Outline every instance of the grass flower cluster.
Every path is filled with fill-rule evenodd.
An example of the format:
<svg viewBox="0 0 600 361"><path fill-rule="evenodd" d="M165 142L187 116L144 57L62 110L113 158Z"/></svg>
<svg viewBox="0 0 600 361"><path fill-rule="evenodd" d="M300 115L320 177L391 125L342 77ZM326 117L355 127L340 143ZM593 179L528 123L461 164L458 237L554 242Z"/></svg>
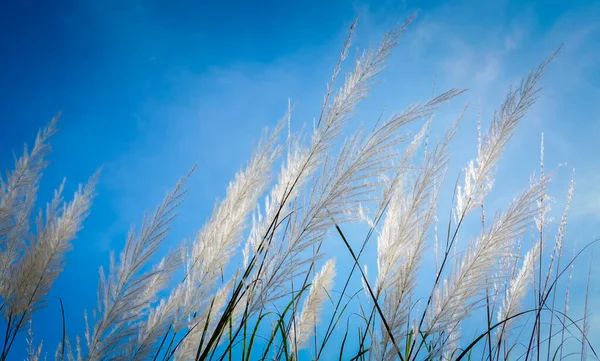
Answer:
<svg viewBox="0 0 600 361"><path fill-rule="evenodd" d="M587 293L584 314L576 317L569 312L570 271L577 255L565 260L566 224L574 183L569 188L564 214L552 240L548 217L549 201L546 189L555 172L544 173L543 140L541 170L521 193L492 218L486 218L485 200L494 185L495 171L507 144L540 93L540 82L555 53L508 92L486 131L480 131L476 157L466 164L451 194L441 193L448 173L450 145L467 107L437 142L429 139L430 126L440 106L458 97L464 90L450 89L378 121L373 129L360 128L343 141L344 129L354 118L356 108L369 92L414 15L386 34L380 44L356 59L350 72L341 78L355 28L353 23L313 128L293 133L287 130L291 109L271 131L266 131L245 166L234 177L209 219L189 241L181 243L165 255L157 254L167 240L172 221L185 197L185 182L194 170L180 180L155 211L144 216L138 229L131 229L117 258L111 256L109 269L100 269L96 306L83 315L84 335L69 334L63 325L60 345L35 343L31 326L36 311L45 306L50 289L64 267L68 252L91 209L99 172L65 201L61 185L48 205L35 213L36 196L49 149L49 140L56 131L58 115L38 134L31 152L26 148L12 170L0 179L0 305L5 326L0 361L10 360L15 338L26 337L29 361L51 358L48 347L58 361L149 360L297 360L302 359L379 360L518 360L578 358L599 359L589 337ZM482 219L478 236L465 240L465 222L469 219ZM436 267L428 265L430 283L422 285L424 256L433 248ZM347 224L361 223L369 231L359 240L343 231ZM366 249L376 249L376 268L370 278L364 261ZM477 335L461 332L464 324L474 315L479 315ZM348 274L335 273L339 258L353 262ZM336 241L344 252L328 255L323 244ZM452 210L437 209L441 199L452 199ZM405 128L416 125L421 129L411 136ZM557 293L558 283L566 284L566 294ZM417 296L417 288L428 290L425 297ZM437 219L448 214L446 226ZM349 318L360 320L357 330Z"/></svg>

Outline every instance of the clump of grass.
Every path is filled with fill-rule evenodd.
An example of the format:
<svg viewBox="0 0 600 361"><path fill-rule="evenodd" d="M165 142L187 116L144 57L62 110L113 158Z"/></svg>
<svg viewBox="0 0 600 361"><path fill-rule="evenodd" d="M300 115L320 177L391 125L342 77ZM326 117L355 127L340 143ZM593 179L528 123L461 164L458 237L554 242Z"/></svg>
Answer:
<svg viewBox="0 0 600 361"><path fill-rule="evenodd" d="M453 88L379 121L371 131L361 128L339 145L345 127L354 117L356 106L365 99L400 37L416 15L411 15L404 23L387 33L378 47L365 51L334 92L357 22L352 25L312 133L303 130L280 140L292 110L270 132L266 131L245 167L236 174L208 221L189 243L184 243L154 264L185 194L186 174L153 213L144 217L139 231L131 231L118 258L112 257L108 273L101 269L97 304L90 316L84 313L85 335L69 335L65 330L55 353L58 360L209 360L300 359L311 352L314 359L325 359L326 346L335 350L340 360L455 360L478 358L491 361L513 359L562 359L570 336L581 343L581 356L597 353L588 339L587 292L583 319L574 319L568 314L569 282L562 310L556 285L570 272L577 253L565 266L563 258L568 210L575 183L571 183L563 216L544 272L545 249L549 249L547 187L555 172L544 173L543 148L540 175L492 220L486 220L485 199L494 185L495 171L503 150L539 94L541 79L556 52L508 94L484 134L480 134L476 157L468 162L455 186L445 240L437 239L438 207L448 169L450 144L468 107L440 140L429 145L429 129L438 108L464 92ZM62 270L66 254L90 209L97 175L76 192L71 202L63 202L61 185L50 204L33 220L32 214L50 137L55 133L58 115L39 133L31 152L26 151L0 185L0 297L6 328L0 360L7 360L14 341L45 301L51 286ZM327 253L321 249L324 241L338 242L353 268L334 283L336 273L333 258L315 271ZM435 272L424 300L417 297L416 290L425 253L432 245L435 252ZM464 223L480 211L481 233L457 253ZM461 337L461 324L484 309L487 322L478 335ZM369 230L356 250L343 230L347 223L365 222ZM377 247L377 277L372 284L361 261L366 247ZM43 345L35 346L30 326L28 336L29 360L39 360ZM528 227L537 229L525 258L519 259ZM406 131L406 125L420 122L421 130L411 137ZM356 332L349 327L353 316L361 325ZM174 278L183 269L184 278ZM527 299L532 288L535 297Z"/></svg>

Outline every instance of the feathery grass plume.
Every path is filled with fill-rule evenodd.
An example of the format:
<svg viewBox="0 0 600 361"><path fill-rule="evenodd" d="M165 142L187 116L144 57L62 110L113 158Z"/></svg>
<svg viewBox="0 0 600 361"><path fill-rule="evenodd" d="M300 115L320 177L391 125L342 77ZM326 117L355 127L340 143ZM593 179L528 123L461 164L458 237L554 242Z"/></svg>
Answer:
<svg viewBox="0 0 600 361"><path fill-rule="evenodd" d="M162 299L158 303L149 309L147 318L139 328L138 334L136 338L128 343L126 353L129 360L144 360L155 353L158 339L162 338L172 323L172 316L174 313L174 303L169 303ZM152 270L153 275L145 290L143 298L147 300L150 304L160 290L165 289L173 274L183 263L183 252L179 247L162 259Z"/></svg>
<svg viewBox="0 0 600 361"><path fill-rule="evenodd" d="M435 111L444 103L461 94L464 90L452 89L435 97L424 103L411 105L404 111L393 115L387 120L377 127L368 135L363 143L354 146L361 150L353 157L349 157L342 152L337 158L345 157L351 160L346 168L346 173L339 173L345 175L339 179L331 178L342 184L348 184L366 182L372 182L368 200L352 198L353 192L340 192L350 200L362 204L366 201L373 200L372 189L383 188L382 195L376 205L377 215L382 214L390 200L397 182L401 181L402 177L409 173L407 169L408 164L422 140L428 129ZM421 130L401 155L394 149L406 140L406 136L400 133L402 127L417 120L430 117ZM387 180L384 176L390 169L394 173L391 179ZM394 164L395 158L400 158L399 164ZM358 134L354 137L358 140ZM337 174L335 171L329 174ZM454 126L452 133L456 130ZM329 179L325 178L328 184ZM362 211L362 207L357 209Z"/></svg>
<svg viewBox="0 0 600 361"><path fill-rule="evenodd" d="M282 119L271 133L265 133L250 161L244 170L237 173L233 182L228 186L225 198L214 211L212 216L185 252L186 274L183 281L171 290L169 297L158 304L152 309L146 323L140 330L131 355L132 359L144 359L144 355L155 353L161 338L172 330L174 335L188 327L187 339L196 340L195 335L203 331L201 323L208 315L205 311L209 308L212 295L216 289L218 279L239 244L240 237L246 227L246 221L258 198L264 191L270 180L270 170L280 151L276 141L285 123ZM190 347L191 342L187 341L181 345L181 351L174 355L177 359L191 355ZM227 293L218 292L220 301Z"/></svg>
<svg viewBox="0 0 600 361"><path fill-rule="evenodd" d="M35 204L37 191L42 171L47 165L45 157L50 150L49 139L57 131L58 113L44 129L38 132L33 149L29 152L26 144L22 156L16 160L15 169L11 172L7 172L6 181L0 173L0 299L3 307L7 299L10 298L9 271L11 267L23 255L30 228L30 216Z"/></svg>
<svg viewBox="0 0 600 361"><path fill-rule="evenodd" d="M118 265L112 255L108 274L106 276L101 266L97 308L93 312L92 329L89 328L88 319L86 315L86 340L87 354L84 359L89 361L110 359L117 360L125 357L122 351L123 343L136 336L143 325L143 320L148 311L149 304L160 289L166 285L165 281L176 267L176 257L167 258L157 267L148 271L143 271L144 266L150 261L168 235L171 223L176 216L175 211L182 201L185 192L183 188L185 182L191 174L191 172L178 182L173 191L167 193L163 201L152 215L145 215L138 235L132 228L128 235L124 250L121 252Z"/></svg>
<svg viewBox="0 0 600 361"><path fill-rule="evenodd" d="M33 327L32 318L30 318L28 322L29 326L28 328L28 332L26 340L27 348L27 356L25 361L39 361L43 345L43 341L40 342L36 348L33 336Z"/></svg>
<svg viewBox="0 0 600 361"><path fill-rule="evenodd" d="M383 215L383 213L389 206L389 204L395 204L392 201L393 196L396 195L398 189L403 189L399 184L409 172L407 171L408 165L423 142L423 139L428 135L433 118L431 115L429 118L417 133L413 137L412 141L407 146L403 152L398 165L393 166L393 174L389 179L384 178L382 182L383 187L381 199L377 207L377 215ZM372 228L377 228L373 220L367 218L366 223ZM385 175L380 176L385 178Z"/></svg>
<svg viewBox="0 0 600 361"><path fill-rule="evenodd" d="M279 244L280 248L272 254L277 255L273 263L272 270L299 268L306 264L312 264L314 259L297 260L302 258L300 254L310 246L319 243L324 239L333 219L339 224L359 219L363 208L359 205L372 200L374 191L381 185L381 175L393 168L392 160L398 155L393 149L407 138L398 132L405 125L418 119L429 116L443 103L460 94L461 90L451 90L423 104L413 105L403 112L394 115L378 127L362 141L360 131L347 141L333 161L325 162L323 171L315 180L307 201L300 207L305 212L294 212L290 219L287 237L288 241ZM272 284L281 284L281 278L274 278ZM401 167L405 166L409 158L405 157L401 162ZM280 272L280 277L293 272ZM406 155L411 155L410 148Z"/></svg>
<svg viewBox="0 0 600 361"><path fill-rule="evenodd" d="M40 210L36 223L37 233L21 259L14 265L11 276L11 297L8 301L7 311L13 316L24 314L30 314L35 309L44 305L46 296L55 280L62 271L64 264L65 255L72 247L70 242L75 238L76 234L82 227L82 223L89 213L97 178L96 174L83 189L80 185L71 202L63 204L62 194L64 187L64 182L55 192L53 200L47 205L45 217Z"/></svg>
<svg viewBox="0 0 600 361"><path fill-rule="evenodd" d="M262 277L255 277L267 281L260 287L270 291L256 292L262 295L254 304L254 308L270 303L286 293L281 287L285 278L304 273L298 270L309 264L309 273L312 268L315 257L302 259L301 253L313 244L318 251L333 218L338 223L343 223L360 217L361 202L370 200L375 185L373 181L383 173L390 169L390 161L396 154L389 150L406 139L397 132L402 126L422 117L428 116L442 103L457 95L461 92L453 90L441 95L424 104L418 104L410 107L404 112L395 114L366 137L365 141L361 141L362 137L360 131L344 144L339 154L323 162L323 170L313 181L308 200L294 210L286 224L286 232L287 242L280 242L277 250L272 252L264 263L266 267ZM395 39L403 30L406 24L387 35L376 54L382 54L386 56ZM309 280L306 276L304 284ZM264 295L272 296L267 299ZM352 76L348 79L357 78Z"/></svg>
<svg viewBox="0 0 600 361"><path fill-rule="evenodd" d="M510 139L516 127L527 111L535 101L540 91L538 84L548 65L558 53L559 49L536 69L531 71L528 77L524 79L516 90L510 90L499 111L495 114L487 134L483 138L478 130L478 155L476 159L472 160L464 170L465 174L464 184L456 186L456 206L453 210L456 226L453 237L449 232L446 248L442 262L436 276L435 283L420 321L419 328L429 317L429 331L442 324L446 326L457 327L458 323L448 322L454 318L451 314L460 307L460 298L456 299L457 303L447 310L439 305L433 307L429 307L432 301L438 302L455 291L443 296L444 292L449 291L449 285L439 285L452 248L456 251L455 241L464 218L471 211L482 204L485 197L492 188L495 167L499 160L504 147ZM462 316L454 320L459 321L470 312L470 307L463 307L461 311ZM486 236L482 235L481 240L489 239L490 233ZM436 325L441 317L446 320ZM417 354L423 345L422 341L417 350ZM453 277L459 277L455 270ZM434 311L435 315L431 315L430 309ZM436 331L442 332L443 326ZM456 268L466 267L463 264ZM446 301L450 300L454 297L449 297ZM501 236L495 240L500 241ZM467 298L461 301L467 302ZM445 332L451 332L450 328ZM415 339L413 345L417 344ZM481 276L485 276L482 272Z"/></svg>
<svg viewBox="0 0 600 361"><path fill-rule="evenodd" d="M545 228L548 224L552 222L552 219L547 216L551 209L550 201L554 199L547 194L543 194L537 202L538 211L538 215L534 219L536 228L540 234L542 245L544 244L547 237L547 234L544 233ZM543 132L541 136L540 165L540 177L544 177L544 137Z"/></svg>
<svg viewBox="0 0 600 361"><path fill-rule="evenodd" d="M464 92L464 90L452 89L421 104L413 104L403 111L394 115L381 125L376 127L364 143L368 145L379 144L386 144L380 148L372 147L391 159L398 157L398 153L388 150L406 139L398 131L402 126L421 118L429 117L429 119L406 148L400 157L398 164L391 164L384 171L391 170L393 175L389 180L380 175L379 182L375 183L377 187L382 188L381 196L376 205L375 217L367 222L370 226L371 230L363 242L357 257L360 257L370 238L371 232L376 226L385 212L399 184L409 172L408 164L422 141L431 122L433 114L441 104L450 100ZM445 148L456 131L458 120L447 134L445 142L440 148ZM339 307L340 303L355 269L354 265L348 277L337 305ZM363 209L360 205L358 219L364 219ZM328 332L332 330L333 323L329 323ZM393 143L387 143L388 139L395 139ZM381 173L384 173L382 168Z"/></svg>
<svg viewBox="0 0 600 361"><path fill-rule="evenodd" d="M456 355L457 352L460 348L461 330L458 326L453 332L448 335L445 335L445 340L443 340L441 345L442 351L441 361L452 361Z"/></svg>
<svg viewBox="0 0 600 361"><path fill-rule="evenodd" d="M549 276L554 266L554 262L556 261L555 279L559 278L560 267L563 250L563 243L566 231L567 217L571 202L575 184L574 179L574 169L572 176L567 195L565 207L557 233L555 237L555 243L551 257L546 283L546 288L550 280ZM552 344L553 332L553 328L555 313L557 287L553 287L552 294L550 323L548 329L548 351L547 358L550 358L550 348ZM566 297L568 297L568 289L566 292Z"/></svg>
<svg viewBox="0 0 600 361"><path fill-rule="evenodd" d="M244 170L237 173L232 183L228 186L225 198L215 209L211 217L195 238L186 255L186 275L183 281L172 290L168 298L153 311L147 328L165 330L171 326L175 333L198 324L198 321L206 318L212 296L218 286L217 282L239 244L243 233L247 226L247 220L258 199L265 190L271 180L271 168L280 151L277 141L285 122L281 120L271 134L265 133L262 140L258 145L250 161ZM162 337L161 332L146 333L149 338L144 344L155 345L158 338ZM192 332L202 331L202 326L198 329Z"/></svg>
<svg viewBox="0 0 600 361"><path fill-rule="evenodd" d="M567 218L573 194L575 186L574 175L574 169L573 172L567 195L565 207L556 237L555 247L556 251L553 253L552 258L557 257L557 273L560 266L560 260L562 253L564 237L566 232Z"/></svg>
<svg viewBox="0 0 600 361"><path fill-rule="evenodd" d="M540 244L538 241L525 256L521 268L514 279L511 280L509 288L505 292L504 300L500 307L497 317L498 322L506 321L499 327L496 338L497 354L499 355L501 348L501 344L504 339L509 337L510 332L515 322L513 318L520 310L522 301L529 287L533 283L534 271L535 273L537 259L540 255Z"/></svg>
<svg viewBox="0 0 600 361"><path fill-rule="evenodd" d="M216 278L210 272L221 272L240 242L242 234L246 228L249 215L256 206L259 198L266 190L271 180L271 169L274 162L279 156L281 149L276 143L285 124L284 117L271 134L265 134L244 171L237 173L233 182L229 185L225 198L215 210L211 218L203 229L198 234L191 251L190 260L193 262L188 273L194 276L200 281L204 281L204 278Z"/></svg>
<svg viewBox="0 0 600 361"><path fill-rule="evenodd" d="M378 274L376 288L379 292L383 292L397 283L400 273L399 269L407 253L405 247L414 239L417 229L430 224L432 220L432 209L426 206L428 201L436 201L431 196L434 184L440 181L443 169L447 163L447 147L450 140L454 135L458 125L458 121L447 135L443 143L437 146L433 152L428 155L416 175L413 186L408 190L408 194L399 180L389 181L387 187L391 197L381 232L377 240L378 246ZM402 175L408 176L404 170L398 170L396 176ZM412 144L408 150L407 155L412 156ZM420 139L422 132L415 140ZM459 120L463 119L464 111Z"/></svg>
<svg viewBox="0 0 600 361"><path fill-rule="evenodd" d="M538 250L540 254L537 258L538 264L536 268L537 272L537 279L534 277L533 287L534 291L537 295L535 302L535 308L540 309L545 304L543 300L552 270L552 265L550 265L546 275L545 284L542 278L543 258L542 253L546 246L546 240L548 237L547 227L552 220L547 215L551 208L550 200L554 200L544 192L537 201L538 215L534 217L535 228L538 233L538 238L539 246ZM538 359L540 354L541 332L541 318L538 312L533 329L537 340L537 347ZM544 177L545 168L544 155L544 133L541 134L540 159L540 177Z"/></svg>
<svg viewBox="0 0 600 361"><path fill-rule="evenodd" d="M506 293L508 288L510 288L510 282L517 277L519 257L522 245L522 237L517 239L514 254L514 256L499 260L498 270L492 273L490 279L492 286L487 288L485 294L487 328L493 327L494 316L498 314L498 311L502 306L501 302L505 299L503 297ZM498 334L497 328L495 334L490 332L486 337L486 342L482 355L493 359L494 346L495 344L493 336ZM485 215L484 204L481 207L482 214L481 223L482 224L481 231L483 234L485 231ZM500 352L499 347L497 352Z"/></svg>
<svg viewBox="0 0 600 361"><path fill-rule="evenodd" d="M454 125L447 133L441 144L436 145L433 151L428 153L417 173L413 184L406 195L401 182L397 184L383 223L381 233L377 240L377 256L378 274L375 288L377 297L382 299L383 315L387 321L387 325L395 338L400 339L406 330L408 317L412 307L411 300L421 259L425 251L428 231L434 220L438 194L435 186L440 184L444 176L444 172L448 159L448 144L455 134L459 123L464 116L465 108ZM373 343L375 358L379 360L390 360L396 358L395 349L390 346L391 339L387 329L382 326L381 340L374 339ZM375 309L371 311L372 316Z"/></svg>
<svg viewBox="0 0 600 361"><path fill-rule="evenodd" d="M511 286L511 282L516 279L520 270L519 265L520 257L522 246L523 236L516 241L514 256L499 260L499 270L492 275L493 286L491 288L491 292L486 292L486 299L488 327L492 327L494 316L498 316L499 311L503 306L507 293ZM497 340L501 338L500 333L506 326L501 324L495 331L495 333L491 333L486 337L487 343L485 352L489 358L493 358L494 354L494 347L498 344ZM499 346L495 352L496 356L501 355L501 349ZM506 346L508 342L505 342L501 345ZM535 272L535 264L531 264L534 269ZM506 349L503 355L507 356ZM531 281L535 281L532 277ZM482 227L482 232L485 230Z"/></svg>
<svg viewBox="0 0 600 361"><path fill-rule="evenodd" d="M77 233L82 227L82 223L89 213L95 187L99 173L95 174L88 182L84 188L80 185L71 202L63 203L62 194L64 183L55 192L53 200L47 205L45 217L41 209L36 220L36 232L31 241L23 251L23 256L9 269L9 296L4 305L4 316L8 323L6 331L4 344L0 360L5 360L17 334L36 310L44 306L46 302L46 297L56 279L62 271L64 267L66 253L72 248L71 241L75 239Z"/></svg>
<svg viewBox="0 0 600 361"><path fill-rule="evenodd" d="M365 52L355 63L354 71L347 75L344 84L335 97L331 106L323 112L316 128L313 133L308 147L303 147L297 138L290 145L288 156L279 176L278 182L272 189L265 211L264 221L256 225L257 230L252 232L262 237L254 241L253 248L254 258L259 250L266 251L266 239L272 239L276 231L273 226L278 224L278 218L286 216L289 208L301 190L327 159L329 150L340 135L343 127L353 116L357 104L366 97L371 86L372 80L385 66L385 62L400 35L411 20L411 16L404 25L387 34L377 50ZM296 254L323 237L325 225L329 226L330 214L321 201L308 205L308 210L301 215L294 215L299 223L311 227L310 232L296 226L296 236L288 238L289 247L263 256L263 263L267 268L259 267L260 273L256 271L252 278L266 280L259 286L260 290L253 290L250 309L253 313L259 309L260 305L280 298L282 293L279 287L290 275L291 265L288 261ZM345 59L352 34L352 30L349 39L346 43L342 52L341 61ZM338 202L336 212L343 211L343 202ZM345 152L355 151L350 147L345 147ZM330 196L332 184L329 184ZM317 179L314 184L320 184ZM267 232L273 233L267 237ZM280 246L286 246L283 241Z"/></svg>
<svg viewBox="0 0 600 361"><path fill-rule="evenodd" d="M324 304L327 299L333 287L335 274L335 260L330 258L323 266L320 271L314 277L311 283L309 292L303 304L302 311L297 319L292 321L294 323L291 328L288 343L290 347L290 354L296 355L298 350L303 349L313 333L314 329L319 321L319 316L322 311Z"/></svg>
<svg viewBox="0 0 600 361"><path fill-rule="evenodd" d="M389 136L399 139L404 139L401 135L397 135L392 131L381 131L393 129L397 131L402 125L415 120L422 116L429 116L429 118L403 152L398 163L389 167L392 169L392 177L388 179L384 174L380 175L380 179L378 185L383 188L381 192L382 195L376 205L375 217L371 220L364 214L362 205L358 207L358 219L367 223L372 231L375 229L381 218L384 214L394 195L402 188L400 185L403 179L409 172L409 163L422 142L429 129L433 116L431 115L441 103L451 99L463 92L459 90L451 90L429 101L422 105L417 104L411 106L406 110L401 113L394 115L381 126L375 129L366 142L366 144L375 144L379 143L379 139ZM327 329L325 339L329 338L335 324L334 320L343 298L356 264L354 264L344 286ZM363 288L368 298L372 297L367 290L366 277L361 277ZM365 239L357 256L360 257L370 237L371 232ZM456 129L457 122L453 128L453 131L448 133L445 141L449 141ZM369 318L367 325L371 323ZM366 276L366 265L364 273ZM397 156L394 152L393 156Z"/></svg>
<svg viewBox="0 0 600 361"><path fill-rule="evenodd" d="M175 361L184 360L193 360L197 355L199 346L202 342L202 338L213 332L222 310L227 301L234 284L234 279L222 286L211 299L207 312L200 312L197 317L190 317L188 324L189 329L173 356ZM235 314L232 318L232 323L235 323L240 316Z"/></svg>
<svg viewBox="0 0 600 361"><path fill-rule="evenodd" d="M459 259L458 266L451 274L449 278L437 287L434 294L434 308L427 325L427 334L445 331L451 333L470 313L483 300L477 295L488 286L488 276L498 265L498 260L504 259L512 254L513 241L521 236L536 210L532 210L532 205L543 193L550 178L546 176L533 185L526 191L520 194L512 203L506 212L497 218L488 231L474 241L470 243L463 257Z"/></svg>
<svg viewBox="0 0 600 361"><path fill-rule="evenodd" d="M464 184L457 187L457 197L455 214L459 219L480 205L493 186L494 170L501 156L502 151L512 136L517 125L537 98L540 90L538 84L549 64L558 53L560 49L554 53L543 63L529 74L528 78L523 80L518 88L509 92L499 111L495 114L488 132L485 137L481 140L477 158L469 162L468 166L464 170Z"/></svg>

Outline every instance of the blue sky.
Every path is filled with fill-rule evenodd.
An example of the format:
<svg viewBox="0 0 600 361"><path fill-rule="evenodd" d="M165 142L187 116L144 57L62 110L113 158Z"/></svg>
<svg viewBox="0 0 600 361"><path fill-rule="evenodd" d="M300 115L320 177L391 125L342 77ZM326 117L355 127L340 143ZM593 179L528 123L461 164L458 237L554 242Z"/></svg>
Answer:
<svg viewBox="0 0 600 361"><path fill-rule="evenodd" d="M93 308L100 264L107 264L110 249L120 249L131 224L139 224L144 211L152 209L176 180L197 163L199 168L188 184L189 195L175 224L171 245L200 229L218 197L222 197L227 183L246 160L263 127L272 126L286 111L288 98L296 105L292 120L296 128L318 116L324 90L355 14L361 13L353 49L375 44L385 31L418 8L421 12L402 39L372 96L360 107L357 122L373 122L384 107L391 112L428 97L435 79L437 90L453 87L469 88L469 92L441 112L433 129L444 129L460 107L470 101L472 106L453 145L450 179L454 179L465 162L475 154L476 104L480 102L487 121L507 90L561 44L566 45L547 73L541 98L523 122L504 155L491 205L503 210L512 196L527 185L530 173L537 171L540 133L545 133L547 165L566 163L550 190L556 200L556 220L560 217L572 168L576 175L576 188L568 232L569 240L582 245L600 234L600 165L597 142L600 126L600 4L590 1L373 1L299 1L227 2L122 0L78 1L49 1L3 2L0 6L0 97L1 108L0 163L4 168L12 166L12 151L20 152L24 141L32 142L35 134L57 111L63 111L60 132L52 139L53 150L40 192L40 201L46 201L64 176L71 191L103 164L97 199L52 294L64 298L69 330L81 332L83 308ZM58 303L53 301L39 316L35 337L48 339L48 352L52 355L59 316ZM600 278L594 277L591 294L600 303ZM574 287L585 287L583 276L574 278ZM587 258L575 272L587 274Z"/></svg>

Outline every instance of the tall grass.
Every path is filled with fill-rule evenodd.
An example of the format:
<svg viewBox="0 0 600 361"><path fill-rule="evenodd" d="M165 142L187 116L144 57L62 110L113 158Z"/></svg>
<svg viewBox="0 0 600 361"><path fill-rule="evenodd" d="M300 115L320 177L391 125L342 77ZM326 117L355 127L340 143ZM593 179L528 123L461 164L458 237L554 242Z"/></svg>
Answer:
<svg viewBox="0 0 600 361"><path fill-rule="evenodd" d="M448 174L453 178L457 170L448 169L451 144L467 106L439 141L429 142L429 129L440 106L458 97L464 90L450 89L378 121L373 129L360 129L340 143L344 127L353 120L356 107L369 93L399 39L416 15L411 15L404 23L388 32L378 46L363 53L343 79L338 79L354 34L355 22L344 45L314 128L281 136L291 117L291 109L272 131L266 131L246 164L228 185L224 199L215 205L213 214L193 238L162 257L157 256L185 194L185 182L192 172L181 179L154 212L144 216L140 228L129 233L118 258L111 257L109 270L100 270L97 305L83 316L86 333L78 336L65 332L63 311L62 340L55 350L56 360L235 360L276 359L405 360L518 360L598 357L589 339L588 280L584 314L574 317L569 310L571 268L581 251L565 261L566 224L574 183L570 184L564 213L554 237L550 237L548 186L556 171L544 172L543 140L539 175L500 212L490 219L484 202L494 185L496 167L508 142L539 95L542 77L557 51L508 92L485 133L480 130L476 157L467 163L451 194L441 193ZM38 135L31 153L26 149L0 185L0 301L6 328L0 360L9 360L16 337L27 337L28 361L41 359L42 343L33 342L32 316L43 306L54 281L60 275L69 249L89 212L98 175L77 190L71 201L63 201L61 185L51 202L33 218L37 192L51 137L57 130L57 115ZM435 267L430 282L418 285L428 291L423 298L416 292L426 252L434 250ZM377 249L375 279L370 278L363 260L366 248ZM465 239L465 224L470 218L482 220L478 237ZM343 229L350 223L364 223L369 231L362 237L346 234ZM352 261L349 274L335 274L336 257ZM463 324L473 321L473 314L486 320L478 323L477 333L461 332ZM325 241L340 244L342 252L331 256L322 247ZM437 209L441 199L452 199L452 210ZM408 124L418 124L422 130L409 136ZM557 291L560 282L567 284L564 297ZM580 352L572 355L573 343L578 343ZM529 243L527 230L534 229ZM447 223L438 222L447 213Z"/></svg>

